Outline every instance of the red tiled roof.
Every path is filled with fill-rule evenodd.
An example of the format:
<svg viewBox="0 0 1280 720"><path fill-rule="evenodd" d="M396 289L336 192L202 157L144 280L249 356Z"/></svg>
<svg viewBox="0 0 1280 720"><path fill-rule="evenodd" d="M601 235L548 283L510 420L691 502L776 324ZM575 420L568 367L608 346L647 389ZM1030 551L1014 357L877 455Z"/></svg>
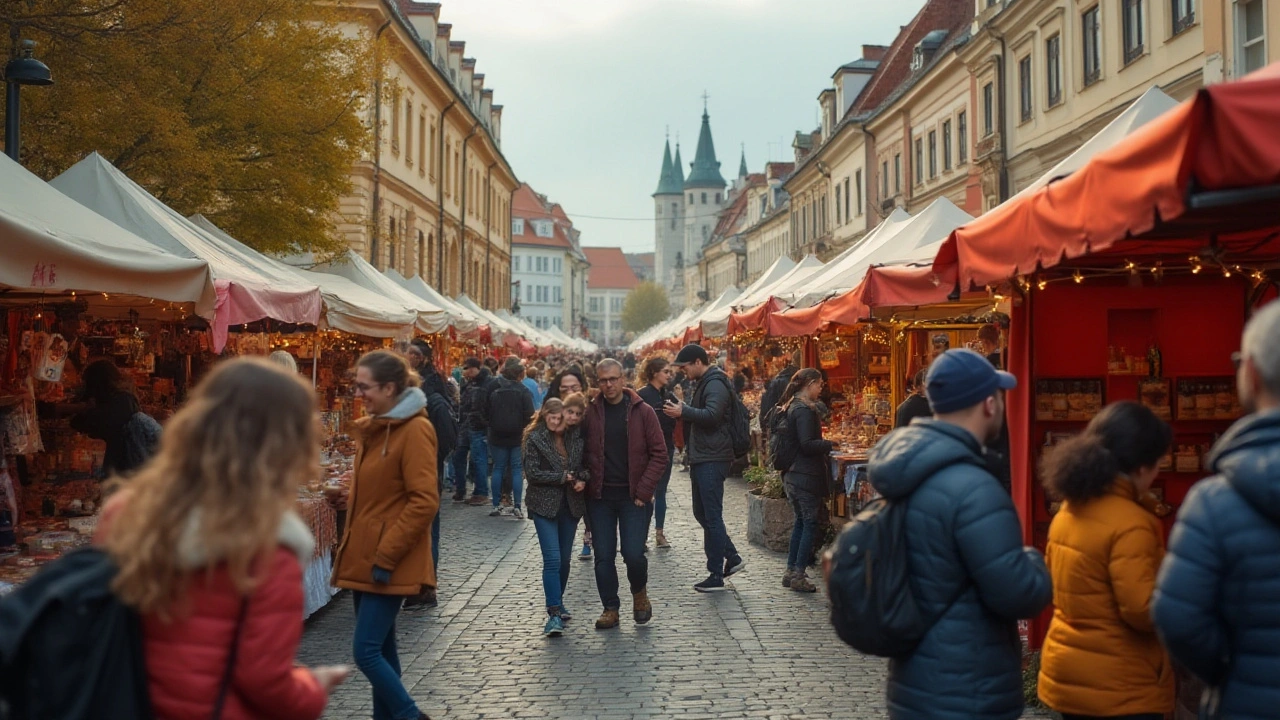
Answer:
<svg viewBox="0 0 1280 720"><path fill-rule="evenodd" d="M722 212L712 235L713 239L729 235L736 229L738 222L743 216L747 208L747 189L765 184L765 174L756 173L747 175L747 182L734 198L731 204Z"/></svg>
<svg viewBox="0 0 1280 720"><path fill-rule="evenodd" d="M588 284L588 289L632 289L640 282L629 265L621 248L615 247L584 247L583 250L590 265Z"/></svg>
<svg viewBox="0 0 1280 720"><path fill-rule="evenodd" d="M572 227L572 223L558 204L549 207L545 197L536 193L528 183L522 183L512 197L511 215L513 219L519 218L524 220L524 233L512 235L512 245L570 248L574 247L568 238L565 226ZM532 224L534 220L549 220L553 222L553 237L538 237Z"/></svg>
<svg viewBox="0 0 1280 720"><path fill-rule="evenodd" d="M794 170L795 166L795 162L769 162L766 166L766 177L778 179L784 178L791 174Z"/></svg>
<svg viewBox="0 0 1280 720"><path fill-rule="evenodd" d="M929 32L940 29L946 30L951 34L970 23L974 16L975 7L972 0L928 0L909 24L903 27L884 55L878 68L853 105L849 108L847 115L858 115L875 109L898 87L911 76L910 67L915 47Z"/></svg>

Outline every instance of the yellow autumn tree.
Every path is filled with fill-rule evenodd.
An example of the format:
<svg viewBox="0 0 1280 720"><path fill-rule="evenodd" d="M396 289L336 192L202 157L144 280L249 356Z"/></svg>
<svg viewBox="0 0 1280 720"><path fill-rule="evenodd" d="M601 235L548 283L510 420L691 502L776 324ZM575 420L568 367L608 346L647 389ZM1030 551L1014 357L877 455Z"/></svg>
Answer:
<svg viewBox="0 0 1280 720"><path fill-rule="evenodd" d="M342 32L342 6L293 0L28 0L0 3L0 19L38 43L35 55L51 68L56 85L23 90L23 163L45 179L54 177L92 151L97 151L162 201L183 214L202 213L237 238L263 251L337 251L344 243L335 230L340 198L350 189L350 170L372 139L362 116L376 66L369 34Z"/></svg>
<svg viewBox="0 0 1280 720"><path fill-rule="evenodd" d="M622 327L625 332L640 333L666 318L669 313L669 303L666 289L652 281L641 283L632 289L625 299L621 317Z"/></svg>

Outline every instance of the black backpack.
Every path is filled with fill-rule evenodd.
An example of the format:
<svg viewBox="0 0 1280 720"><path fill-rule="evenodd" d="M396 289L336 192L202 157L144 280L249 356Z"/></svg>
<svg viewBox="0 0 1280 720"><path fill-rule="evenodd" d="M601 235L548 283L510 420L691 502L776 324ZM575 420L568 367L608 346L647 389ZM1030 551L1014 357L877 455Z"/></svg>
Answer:
<svg viewBox="0 0 1280 720"><path fill-rule="evenodd" d="M728 389L731 399L730 413L728 420L734 455L740 457L747 455L750 451L752 446L750 430L750 413L738 394L734 389L731 381L726 374L720 377Z"/></svg>
<svg viewBox="0 0 1280 720"><path fill-rule="evenodd" d="M139 615L119 601L110 588L118 568L101 549L87 548L71 552L44 567L39 574L0 601L0 720L103 720L152 717Z"/></svg>
<svg viewBox="0 0 1280 720"><path fill-rule="evenodd" d="M873 501L839 534L833 550L828 592L831 604L831 621L842 641L863 653L884 657L900 657L913 651L930 627L923 617L911 584L906 537L907 497L892 501L881 498Z"/></svg>
<svg viewBox="0 0 1280 720"><path fill-rule="evenodd" d="M492 433L511 436L522 433L525 425L523 414L522 394L528 394L529 390L519 383L507 381L501 383L490 392L488 400L489 428Z"/></svg>
<svg viewBox="0 0 1280 720"><path fill-rule="evenodd" d="M435 430L437 441L437 454L442 457L451 454L457 446L458 436L458 423L454 416L453 408L446 398L436 391L428 395L428 417Z"/></svg>
<svg viewBox="0 0 1280 720"><path fill-rule="evenodd" d="M769 454L771 466L776 470L782 472L788 471L798 457L798 441L791 429L787 411L775 406L769 410L766 416L769 420Z"/></svg>

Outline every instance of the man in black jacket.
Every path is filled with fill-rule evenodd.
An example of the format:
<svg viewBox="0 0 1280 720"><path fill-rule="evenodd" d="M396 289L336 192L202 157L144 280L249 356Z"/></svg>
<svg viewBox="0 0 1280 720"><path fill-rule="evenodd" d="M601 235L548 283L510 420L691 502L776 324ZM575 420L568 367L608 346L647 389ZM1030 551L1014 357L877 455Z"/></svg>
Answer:
<svg viewBox="0 0 1280 720"><path fill-rule="evenodd" d="M472 471L473 493L467 504L474 506L482 506L489 503L489 460L486 412L488 390L494 381L478 357L469 357L464 362L463 368L464 384L460 396L458 445L453 457L455 486L455 501L459 495L465 495L468 464L468 456L470 456Z"/></svg>
<svg viewBox="0 0 1280 720"><path fill-rule="evenodd" d="M704 551L707 557L708 578L693 588L700 592L715 592L725 590L724 579L742 570L745 564L728 534L723 518L724 482L735 456L730 426L734 397L729 378L720 368L711 365L706 350L695 344L688 344L679 352L673 364L683 368L688 377L698 382L689 404L667 401L663 411L668 417L684 419L689 433L686 439L686 453L691 467L690 471L693 487L693 506L695 517L704 530Z"/></svg>
<svg viewBox="0 0 1280 720"><path fill-rule="evenodd" d="M490 516L496 517L504 515L523 520L522 505L523 476L522 471L522 436L534 414L532 393L521 381L524 375L524 368L518 357L510 356L504 362L500 378L487 395L488 446L493 460L493 470L490 482L492 505ZM501 505L503 479L508 469L511 475L514 507L506 508Z"/></svg>

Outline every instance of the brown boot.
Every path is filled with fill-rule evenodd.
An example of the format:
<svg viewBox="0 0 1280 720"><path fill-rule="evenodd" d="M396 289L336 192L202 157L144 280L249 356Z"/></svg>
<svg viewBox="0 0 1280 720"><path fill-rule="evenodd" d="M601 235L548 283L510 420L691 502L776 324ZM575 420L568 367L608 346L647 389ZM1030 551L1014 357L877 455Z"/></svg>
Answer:
<svg viewBox="0 0 1280 720"><path fill-rule="evenodd" d="M638 624L646 624L652 617L652 606L647 596L647 592L643 590L633 594L634 606L633 604L634 621Z"/></svg>
<svg viewBox="0 0 1280 720"><path fill-rule="evenodd" d="M606 609L597 620L595 624L596 629L601 630L615 628L619 623L619 611L616 609Z"/></svg>
<svg viewBox="0 0 1280 720"><path fill-rule="evenodd" d="M802 571L793 576L791 581L790 588L794 591L808 593L812 593L816 592L817 588L808 578L806 574Z"/></svg>

